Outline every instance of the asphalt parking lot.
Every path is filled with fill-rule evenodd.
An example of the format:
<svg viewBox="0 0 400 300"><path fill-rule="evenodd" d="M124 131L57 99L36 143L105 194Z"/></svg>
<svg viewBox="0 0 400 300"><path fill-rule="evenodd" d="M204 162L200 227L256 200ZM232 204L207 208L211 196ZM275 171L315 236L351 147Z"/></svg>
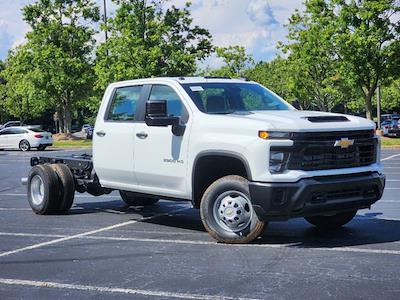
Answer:
<svg viewBox="0 0 400 300"><path fill-rule="evenodd" d="M320 299L325 298L354 299L400 299L400 150L382 150L382 155L387 181L384 197L370 210L359 211L357 217L345 227L335 232L326 233L318 231L302 219L271 223L263 235L256 243L248 245L225 245L214 242L204 230L197 211L186 202L161 201L152 208L126 208L116 193L96 198L86 194L77 194L71 213L64 216L37 216L29 208L24 187L20 185L20 178L27 175L29 168L29 157L37 152L0 151L0 299L107 299L111 298L154 299L263 299L267 298L280 299ZM45 151L54 154L58 152Z"/></svg>

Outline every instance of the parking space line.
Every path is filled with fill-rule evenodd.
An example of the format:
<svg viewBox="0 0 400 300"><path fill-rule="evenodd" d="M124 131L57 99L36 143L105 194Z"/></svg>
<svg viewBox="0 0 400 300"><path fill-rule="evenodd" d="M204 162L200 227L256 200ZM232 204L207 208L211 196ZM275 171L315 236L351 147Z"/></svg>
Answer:
<svg viewBox="0 0 400 300"><path fill-rule="evenodd" d="M28 208L8 208L0 207L0 211L29 211L32 209Z"/></svg>
<svg viewBox="0 0 400 300"><path fill-rule="evenodd" d="M118 228L136 223L143 221L150 220L162 216L167 215L181 211L190 209L186 207L187 208L183 208L164 213L158 214L148 217L142 218L138 220L132 220L120 223L105 227L90 231L70 236L68 236L49 241L32 245L25 247L6 252L0 253L0 257L2 257L21 252L35 249L54 244L59 243L70 240L75 239L94 234Z"/></svg>
<svg viewBox="0 0 400 300"><path fill-rule="evenodd" d="M28 195L25 193L0 193L0 196L14 196L19 197L23 196L25 197ZM92 198L96 196L88 195L84 195L79 194L75 195L75 198ZM119 198L119 196L117 195L102 195L97 198Z"/></svg>
<svg viewBox="0 0 400 300"><path fill-rule="evenodd" d="M381 159L381 161L384 161L392 159L392 158L400 156L400 154L394 154L396 155L392 155L388 157Z"/></svg>
<svg viewBox="0 0 400 300"><path fill-rule="evenodd" d="M127 241L155 243L185 244L188 245L205 245L223 247L242 247L265 248L280 249L284 248L294 250L312 250L336 252L351 252L371 254L381 254L400 255L400 250L375 249L352 247L304 247L301 242L281 244L235 244L235 245L213 242L215 241L198 241L192 240L170 239L141 238L129 237L120 237L98 236L89 235L83 236L75 237L77 239L99 240L110 241L121 241L119 242ZM38 236L49 237L49 235L45 235L25 233L0 233L0 235L19 236ZM400 219L385 218L379 220L394 220L399 221Z"/></svg>
<svg viewBox="0 0 400 300"><path fill-rule="evenodd" d="M43 281L22 280L16 279L12 279L0 278L0 284L37 287L60 289L76 290L92 292L109 293L115 293L148 296L152 297L169 298L186 299L209 300L225 299L230 300L236 299L247 300L252 300L252 298L246 298L230 297L219 295L213 295L185 293L163 291L147 290L140 289L120 288L98 286L62 283Z"/></svg>

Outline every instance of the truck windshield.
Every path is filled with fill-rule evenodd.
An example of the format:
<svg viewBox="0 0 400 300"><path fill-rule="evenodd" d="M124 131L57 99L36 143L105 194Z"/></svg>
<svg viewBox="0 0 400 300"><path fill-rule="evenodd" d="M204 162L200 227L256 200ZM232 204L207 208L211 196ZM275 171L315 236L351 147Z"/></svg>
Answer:
<svg viewBox="0 0 400 300"><path fill-rule="evenodd" d="M190 84L182 84L183 87L192 99L200 111L210 114L226 114L238 112L246 112L266 110L287 110L291 109L290 106L272 93L258 84L248 83L194 83Z"/></svg>

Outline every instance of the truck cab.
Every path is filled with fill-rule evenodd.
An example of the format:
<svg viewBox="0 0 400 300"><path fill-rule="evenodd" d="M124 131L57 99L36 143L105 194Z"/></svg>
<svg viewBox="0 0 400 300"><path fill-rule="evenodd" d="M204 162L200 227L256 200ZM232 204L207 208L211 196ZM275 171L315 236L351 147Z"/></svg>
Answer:
<svg viewBox="0 0 400 300"><path fill-rule="evenodd" d="M229 243L248 243L260 235L268 221L283 220L295 217L304 217L312 224L327 229L336 228L346 224L354 217L358 209L367 208L382 197L385 181L380 160L380 141L375 132L375 123L363 118L347 115L297 110L273 92L258 83L239 79L200 77L182 77L178 78L152 78L113 83L106 90L97 116L93 138L93 161L88 162L91 176L75 179L77 189L81 191L90 190L97 184L97 195L104 191L119 190L122 198L129 205L153 205L159 198L191 201L194 207L199 208L204 227L217 241ZM53 162L45 159L37 159L32 165Z"/></svg>

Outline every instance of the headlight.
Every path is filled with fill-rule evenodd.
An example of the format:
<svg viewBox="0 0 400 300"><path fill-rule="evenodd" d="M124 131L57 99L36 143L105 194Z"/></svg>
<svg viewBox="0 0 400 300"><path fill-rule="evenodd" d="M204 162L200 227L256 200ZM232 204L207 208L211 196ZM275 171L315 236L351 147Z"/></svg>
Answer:
<svg viewBox="0 0 400 300"><path fill-rule="evenodd" d="M291 137L291 133L289 132L270 131L259 131L258 136L263 139L290 139Z"/></svg>
<svg viewBox="0 0 400 300"><path fill-rule="evenodd" d="M286 156L284 152L275 151L271 151L270 153L269 166L269 171L272 173L279 173L283 171L285 166L286 159L285 155Z"/></svg>

